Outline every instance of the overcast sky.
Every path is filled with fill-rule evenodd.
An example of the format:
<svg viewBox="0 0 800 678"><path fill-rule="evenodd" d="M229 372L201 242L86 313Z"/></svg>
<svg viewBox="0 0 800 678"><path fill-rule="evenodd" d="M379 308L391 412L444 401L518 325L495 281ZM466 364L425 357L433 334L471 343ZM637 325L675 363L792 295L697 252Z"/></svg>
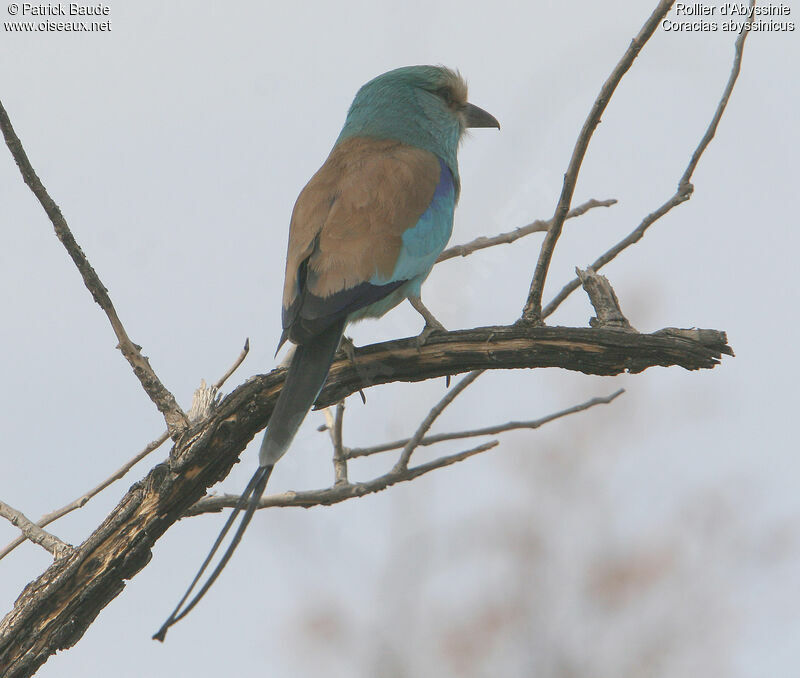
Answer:
<svg viewBox="0 0 800 678"><path fill-rule="evenodd" d="M607 379L547 370L485 375L445 414L436 431L534 418L624 386L628 392L615 403L534 431L511 433L490 453L378 495L327 508L259 513L226 573L200 606L160 644L149 639L181 594L220 527L221 515L183 520L158 541L152 561L101 614L76 647L47 661L40 677L228 675L427 676L795 676L800 660L800 501L796 427L798 322L797 257L798 31L753 33L747 40L742 73L718 132L694 175L695 194L606 270L631 323L642 331L695 326L725 330L736 355L709 372L690 373L673 368ZM630 0L560 2L410 2L267 3L153 2L110 3L110 32L0 34L0 96L34 165L108 289L123 321L167 387L187 406L200 379L217 380L249 337L253 351L227 387L275 366L287 224L296 195L327 155L358 86L383 71L414 63L441 63L459 69L470 83L470 100L497 116L503 130L475 130L460 148L462 191L452 243L506 231L552 214L575 138L600 87L655 3ZM0 394L1 498L33 519L80 496L162 432L163 422L120 355L112 332L5 149L0 150L0 322L4 386ZM656 33L614 95L586 156L574 200L617 198L618 204L567 224L551 269L545 299L671 195L729 77L735 35L721 31ZM449 329L514 322L521 311L541 237L439 265L422 291L427 304ZM348 400L345 443L354 446L408 436L445 389L436 382L382 387ZM315 412L272 477L271 490L323 488L332 479L329 444ZM84 508L51 526L67 542L79 544L133 483L168 453L167 446ZM0 601L5 614L25 584L49 566L49 554L28 543L0 563ZM357 344L415 334L422 328L414 310L403 307L352 330ZM585 297L576 293L551 322L585 327L592 312ZM221 488L241 491L256 464L250 448ZM351 466L355 479L369 478L393 462L385 458ZM0 522L0 542L15 538L16 528Z"/></svg>

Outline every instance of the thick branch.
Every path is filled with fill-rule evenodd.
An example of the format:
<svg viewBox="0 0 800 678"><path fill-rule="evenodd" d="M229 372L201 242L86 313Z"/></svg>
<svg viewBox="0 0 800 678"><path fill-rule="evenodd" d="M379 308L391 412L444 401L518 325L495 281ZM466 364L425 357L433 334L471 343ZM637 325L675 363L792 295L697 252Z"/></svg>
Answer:
<svg viewBox="0 0 800 678"><path fill-rule="evenodd" d="M187 419L171 392L164 387L151 367L147 358L142 355L139 347L129 337L115 309L106 289L73 236L59 207L50 196L35 172L2 104L0 102L0 125L7 144L24 180L39 201L53 225L57 236L64 246L81 274L85 285L98 305L103 309L118 339L118 347L130 365L145 391L164 417L171 436L175 439L188 425Z"/></svg>
<svg viewBox="0 0 800 678"><path fill-rule="evenodd" d="M564 180L561 194L552 220L552 224L543 241L523 313L523 319L529 322L541 323L542 319L541 301L546 278L553 252L559 237L571 202L581 165L593 133L609 101L621 79L629 69L645 44L653 34L672 6L674 0L662 0L655 9L603 85L582 128L575 146Z"/></svg>
<svg viewBox="0 0 800 678"><path fill-rule="evenodd" d="M150 561L152 544L205 494L205 490L227 474L243 449L268 420L286 372L280 369L251 380L226 397L208 419L196 424L175 445L167 462L157 465L143 480L133 486L98 529L69 555L60 559L25 589L0 625L0 674L7 678L30 676L55 651L74 646L104 606L120 593L125 583ZM678 365L688 369L712 368L725 353L731 355L724 333L713 330L666 330L649 336L591 329L500 327L434 335L420 348L414 338L367 347L356 352L357 367L347 360L337 360L317 404L323 406L334 403L365 386L394 381L415 381L478 369L537 367L560 367L592 374L617 374L624 371L638 372L655 365ZM63 218L33 172L25 173L20 157L30 166L2 108L2 129L27 182L36 193L58 231ZM568 178L545 243L550 239L548 260L567 212L578 168L564 201ZM487 449L488 444L406 470L415 477L430 470L436 462L445 465ZM86 279L94 274L76 244L70 253ZM366 484L363 494L387 486L394 471ZM99 303L105 291L97 279L97 290L85 282ZM349 483L331 488L345 495L354 486ZM742 35L737 42L737 61L744 39ZM541 288L535 305L541 308ZM543 288L546 265L540 279Z"/></svg>
<svg viewBox="0 0 800 678"><path fill-rule="evenodd" d="M110 476L75 500L45 515L36 523L36 527L43 527L71 512L83 507L88 501L119 479L125 476L134 466L169 439L169 432L165 431L160 437L154 440ZM241 364L249 352L249 338L247 338L240 354L229 369L211 388L214 392L222 387L226 381ZM0 561L26 540L23 536L14 540L0 551ZM189 419L193 424L198 417L194 417L195 401L189 413ZM195 400L198 395L195 391Z"/></svg>
<svg viewBox="0 0 800 678"><path fill-rule="evenodd" d="M125 582L149 562L153 543L218 481L225 477L249 441L267 422L287 371L282 368L250 380L226 397L207 419L193 426L173 448L168 461L153 468L143 480L135 484L97 530L68 556L60 559L22 592L14 607L0 625L0 674L7 678L30 676L53 652L73 646L105 605L121 592ZM687 369L713 368L724 354L732 354L722 331L689 331L688 335L633 334L584 328L528 327L496 327L432 335L421 348L413 337L356 349L355 365L347 358L336 360L316 405L328 406L366 386L359 375L370 374L371 384L419 380L478 369L559 367L591 374L618 374L625 371L638 372L655 365L678 365ZM425 472L426 464L409 469L417 474Z"/></svg>
<svg viewBox="0 0 800 678"><path fill-rule="evenodd" d="M713 367L723 354L731 354L723 332L712 331L717 338L711 342L707 335L703 341L680 345L664 343L664 337L657 334L632 335L604 329L551 327L500 326L433 334L421 348L414 339L395 340L355 349L353 360L339 360L333 364L328 381L317 402L318 407L330 405L361 388L399 381L413 382L480 369L504 369L542 367L557 367L597 375L615 375L624 372L637 373L656 365L676 365L693 370Z"/></svg>

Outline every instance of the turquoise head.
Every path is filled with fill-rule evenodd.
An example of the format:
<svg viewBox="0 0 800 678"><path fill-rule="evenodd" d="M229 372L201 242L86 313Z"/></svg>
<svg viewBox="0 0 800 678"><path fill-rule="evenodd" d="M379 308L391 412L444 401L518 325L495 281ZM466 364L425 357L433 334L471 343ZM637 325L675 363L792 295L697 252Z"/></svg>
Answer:
<svg viewBox="0 0 800 678"><path fill-rule="evenodd" d="M480 127L499 127L497 120L488 113L467 101L467 85L459 73L444 67L420 65L399 68L380 75L362 86L349 109L345 123L336 143L357 136L391 139L430 151L447 163L454 175L458 177L457 158L458 144L467 128Z"/></svg>

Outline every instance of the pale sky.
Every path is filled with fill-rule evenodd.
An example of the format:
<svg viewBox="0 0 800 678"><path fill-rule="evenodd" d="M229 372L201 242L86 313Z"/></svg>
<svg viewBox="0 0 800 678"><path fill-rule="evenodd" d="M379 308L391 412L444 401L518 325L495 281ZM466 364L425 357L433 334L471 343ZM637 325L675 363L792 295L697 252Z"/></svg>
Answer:
<svg viewBox="0 0 800 678"><path fill-rule="evenodd" d="M149 639L180 596L215 536L223 515L182 520L157 543L151 562L102 613L75 648L51 658L36 674L42 678L247 675L406 676L795 676L800 660L800 491L796 436L798 297L795 274L798 239L793 204L798 184L798 40L797 31L752 33L747 42L742 73L718 132L694 175L695 194L605 270L631 323L642 331L695 326L725 330L737 357L701 374L663 368L611 379L547 370L485 375L447 411L434 430L441 431L535 418L624 386L628 392L613 404L531 431L505 434L499 449L386 492L329 508L262 511L213 592L159 644ZM475 130L460 148L462 191L452 244L506 231L552 214L577 133L603 82L656 2L342 2L309 4L174 2L110 3L110 33L1 33L0 96L35 167L112 296L121 318L167 387L187 406L200 379L217 380L250 337L252 352L226 388L271 369L280 327L280 300L288 219L297 193L327 156L358 86L383 71L419 62L457 67L470 83L470 100L498 117L502 131ZM164 424L117 350L112 332L4 147L0 151L0 275L4 388L0 400L3 437L0 499L35 518L83 494L161 433ZM617 198L620 204L567 223L553 263L544 300L670 196L711 117L730 71L735 35L721 31L656 33L621 84L591 142L574 200ZM510 247L500 247L438 266L422 291L427 304L448 328L511 323L520 314L542 236L535 235ZM408 436L445 390L436 382L380 387L348 400L344 442L354 447ZM273 492L324 487L332 481L329 443L314 412L269 483ZM136 480L169 452L166 446L81 510L50 526L65 542L80 543ZM24 586L49 566L50 554L28 543L0 562L0 597L4 615ZM351 331L357 344L416 334L422 324L408 305ZM576 293L551 322L585 327L592 312L584 295ZM253 444L221 488L241 491L257 463ZM350 466L353 478L368 479L394 461L386 456ZM0 543L16 538L16 528L0 521ZM420 461L464 446L420 451Z"/></svg>

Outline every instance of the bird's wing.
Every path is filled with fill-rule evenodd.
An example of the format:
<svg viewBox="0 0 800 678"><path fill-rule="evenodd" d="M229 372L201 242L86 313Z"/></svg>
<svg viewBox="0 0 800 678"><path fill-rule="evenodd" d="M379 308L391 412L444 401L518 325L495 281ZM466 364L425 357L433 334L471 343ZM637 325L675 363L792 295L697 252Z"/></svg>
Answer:
<svg viewBox="0 0 800 678"><path fill-rule="evenodd" d="M284 337L300 343L322 331L334 322L387 296L415 275L426 274L443 244L429 241L424 214L429 213L445 182L450 197L444 201L444 212L450 211L444 241L449 238L455 190L450 170L432 153L394 141L354 137L338 145L298 197L291 220L283 301ZM431 250L427 259L409 255L409 246L413 249ZM410 239L408 234L416 231L420 233Z"/></svg>

